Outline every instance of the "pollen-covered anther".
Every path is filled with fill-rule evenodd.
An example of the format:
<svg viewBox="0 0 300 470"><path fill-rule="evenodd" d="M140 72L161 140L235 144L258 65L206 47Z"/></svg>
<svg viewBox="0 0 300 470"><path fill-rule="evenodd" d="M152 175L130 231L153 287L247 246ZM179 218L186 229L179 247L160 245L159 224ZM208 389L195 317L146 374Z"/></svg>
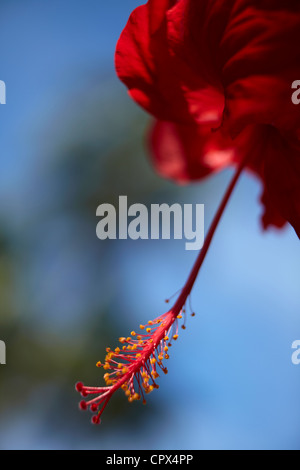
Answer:
<svg viewBox="0 0 300 470"><path fill-rule="evenodd" d="M173 334L173 339L176 341L177 340L179 336L176 334L174 336Z"/></svg>
<svg viewBox="0 0 300 470"><path fill-rule="evenodd" d="M152 365L156 363L156 359L155 358L151 358L150 362Z"/></svg>
<svg viewBox="0 0 300 470"><path fill-rule="evenodd" d="M159 375L156 371L152 371L151 374L154 379L158 378L159 376Z"/></svg>
<svg viewBox="0 0 300 470"><path fill-rule="evenodd" d="M146 331L147 333L151 333L151 328L147 328Z"/></svg>
<svg viewBox="0 0 300 470"><path fill-rule="evenodd" d="M177 319L182 319L182 315L181 314L177 316Z"/></svg>
<svg viewBox="0 0 300 470"><path fill-rule="evenodd" d="M101 361L99 361L96 363L96 367L100 368L101 366L102 368L102 364Z"/></svg>
<svg viewBox="0 0 300 470"><path fill-rule="evenodd" d="M131 334L131 336L136 336L136 332L134 331L132 331Z"/></svg>
<svg viewBox="0 0 300 470"><path fill-rule="evenodd" d="M145 326L144 325L140 325L140 329L143 330L145 329Z"/></svg>
<svg viewBox="0 0 300 470"><path fill-rule="evenodd" d="M120 343L123 344L126 342L126 338L124 337L120 337L119 340Z"/></svg>

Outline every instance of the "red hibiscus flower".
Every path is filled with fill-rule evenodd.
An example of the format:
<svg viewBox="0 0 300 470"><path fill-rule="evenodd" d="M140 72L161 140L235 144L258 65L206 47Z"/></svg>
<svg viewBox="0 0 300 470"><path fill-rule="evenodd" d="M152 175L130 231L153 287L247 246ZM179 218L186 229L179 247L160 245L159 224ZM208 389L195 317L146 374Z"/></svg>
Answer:
<svg viewBox="0 0 300 470"><path fill-rule="evenodd" d="M156 118L150 137L154 165L160 174L181 183L203 178L228 166L236 166L236 171L219 208L189 277L172 308L162 315L139 328L145 332L138 334L133 330L130 336L119 338L120 346L112 350L108 347L105 362L96 364L105 370L105 387L91 387L78 383L75 388L85 399L79 404L82 410L89 408L94 414L92 422L99 425L101 416L112 395L121 387L130 402L141 399L145 402L145 395L159 387L156 383L160 371L168 373L163 361L169 359L169 349L178 337L178 320L186 317L187 301L230 197L242 172L246 168L258 176L263 184L262 202L265 208L262 220L264 228L273 225L280 228L289 222L300 236L300 109L292 103L292 85L300 76L300 19L300 0L223 0L151 0L133 12L117 46L116 67L118 75L127 86L131 97Z"/></svg>
<svg viewBox="0 0 300 470"><path fill-rule="evenodd" d="M262 225L266 228L271 225L282 227L287 221L291 223L300 238L300 108L292 103L291 85L300 75L300 7L298 0L289 0L282 2L274 0L149 0L147 4L139 7L133 12L117 46L116 57L116 70L121 80L126 84L133 99L157 119L151 134L150 144L156 169L162 175L181 182L200 179L229 165L236 165L247 160L247 167L261 178L264 188L262 198L265 208Z"/></svg>

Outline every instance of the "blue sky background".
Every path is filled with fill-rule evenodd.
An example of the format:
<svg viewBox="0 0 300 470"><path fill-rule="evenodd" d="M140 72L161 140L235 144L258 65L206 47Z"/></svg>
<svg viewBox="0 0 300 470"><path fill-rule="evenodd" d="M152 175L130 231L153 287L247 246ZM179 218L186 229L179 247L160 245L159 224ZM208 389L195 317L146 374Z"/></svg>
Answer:
<svg viewBox="0 0 300 470"><path fill-rule="evenodd" d="M183 284L196 256L196 252L185 252L184 241L109 242L103 247L95 235L97 205L109 201L101 199L105 187L112 198L119 196L130 181L131 202L157 202L204 203L208 225L230 178L230 170L202 184L179 188L158 178L151 169L143 146L147 117L127 98L125 89L115 76L113 58L116 41L137 1L67 0L37 1L5 0L0 2L0 78L7 84L7 106L0 106L0 219L12 249L12 313L8 315L4 304L2 315L7 321L0 325L0 339L6 340L8 351L7 365L0 368L0 448L192 449L299 449L300 427L300 368L291 364L292 342L300 337L299 241L292 229L262 234L259 224L259 183L247 174L243 176L229 205L192 295L196 318L188 320L187 329L172 350L168 376L159 380L160 390L154 393L145 412L136 405L123 404L97 428L90 427L88 416L77 411L77 399L68 370L57 364L47 380L47 364L39 364L39 356L23 353L20 337L50 348L63 347L62 364L71 364L74 347L84 359L76 372L76 379L99 378L93 362L85 357L84 340L96 324L101 334L110 313L112 337L119 338L121 327L129 330L165 311L164 300ZM84 155L79 167L73 166L73 153L79 141L86 148L97 149L96 172L89 157ZM92 205L81 211L80 205L91 185L101 192ZM6 399L17 390L21 397L24 382L27 392L23 402L10 407L5 405ZM92 348L102 359L106 344L94 342ZM26 377L31 369L35 369L34 384L27 386ZM141 184L138 164L142 166L146 182ZM135 162L131 168L128 155Z"/></svg>

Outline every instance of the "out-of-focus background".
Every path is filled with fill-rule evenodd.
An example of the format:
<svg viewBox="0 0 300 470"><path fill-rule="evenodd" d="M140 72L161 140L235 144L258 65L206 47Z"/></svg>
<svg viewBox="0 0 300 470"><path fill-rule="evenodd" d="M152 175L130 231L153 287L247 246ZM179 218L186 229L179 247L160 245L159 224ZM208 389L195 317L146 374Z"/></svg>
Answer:
<svg viewBox="0 0 300 470"><path fill-rule="evenodd" d="M149 119L129 98L114 73L114 52L116 41L133 8L141 2L134 0L48 0L0 0L0 78L7 84L7 104L0 107L0 337L7 345L7 366L0 365L0 448L8 449L300 449L300 366L291 365L292 342L300 338L299 241L292 230L262 234L259 225L259 183L249 176L243 177L228 208L192 295L196 318L188 320L187 329L172 349L168 375L159 380L160 389L150 396L146 407L128 403L121 392L114 397L106 410L100 427L92 427L88 414L78 412L78 395L74 390L75 381L81 380L90 385L101 383L101 373L94 364L104 358L106 346L116 347L119 335L126 335L139 324L165 312L164 300L181 287L196 256L195 252L185 251L184 241L99 241L96 237L96 207L103 202L117 204L119 195L127 195L130 203L205 203L207 227L230 178L230 170L202 184L181 188L161 179L152 170L144 142Z"/></svg>

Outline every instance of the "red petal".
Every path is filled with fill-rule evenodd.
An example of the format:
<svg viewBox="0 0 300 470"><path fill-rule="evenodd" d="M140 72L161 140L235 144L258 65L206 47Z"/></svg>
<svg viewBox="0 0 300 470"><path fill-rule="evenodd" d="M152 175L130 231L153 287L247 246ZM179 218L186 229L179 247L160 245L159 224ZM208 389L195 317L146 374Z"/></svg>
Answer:
<svg viewBox="0 0 300 470"><path fill-rule="evenodd" d="M185 183L191 180L195 180L200 179L237 162L237 158L235 147L231 138L226 138L221 130L213 131L211 124L207 123L202 125L181 125L169 122L157 121L150 133L150 145L152 152L154 165L156 170L160 175L174 180L180 183Z"/></svg>
<svg viewBox="0 0 300 470"><path fill-rule="evenodd" d="M176 0L149 0L149 10L150 28L150 32L151 34L155 34L163 23L165 19L167 10L173 6L176 2Z"/></svg>
<svg viewBox="0 0 300 470"><path fill-rule="evenodd" d="M279 135L274 129L270 134L269 139L269 150L266 156L264 173L265 179L265 185L267 194L273 206L281 215L285 219L293 226L300 239L300 146L299 142L295 143L288 142Z"/></svg>

